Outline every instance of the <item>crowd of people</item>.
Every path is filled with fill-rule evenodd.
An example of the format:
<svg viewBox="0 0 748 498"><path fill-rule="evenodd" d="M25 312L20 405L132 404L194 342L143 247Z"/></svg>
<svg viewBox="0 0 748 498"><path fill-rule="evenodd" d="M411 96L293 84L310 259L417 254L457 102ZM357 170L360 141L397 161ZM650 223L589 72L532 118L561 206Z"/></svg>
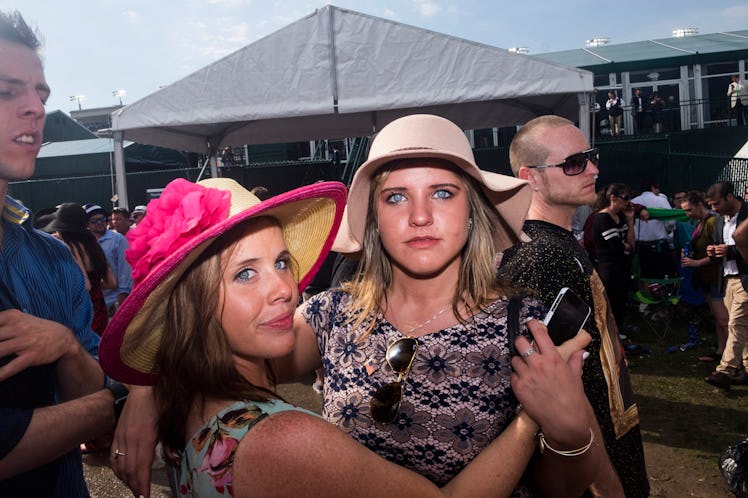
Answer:
<svg viewBox="0 0 748 498"><path fill-rule="evenodd" d="M748 269L739 250L741 233L748 228L736 231L748 215L748 207L731 182L717 182L704 191L695 189L673 193L673 206L654 180L646 180L639 195L632 198L628 186L614 182L600 190L582 234L584 246L594 261L611 302L612 311L619 329L624 326L628 296L637 280L659 286L677 281L677 289L685 299L688 292L694 292L698 297L686 299L689 304L706 303L714 320L716 340L714 353L699 357L700 362L717 362L716 370L706 378L705 382L726 390L735 385L748 385L748 349L744 350L748 325L745 317L748 310L744 273ZM681 349L696 347L698 337L690 337ZM637 275L632 274L631 260L636 253L638 268ZM688 220L678 221L683 213Z"/></svg>
<svg viewBox="0 0 748 498"><path fill-rule="evenodd" d="M480 170L464 132L446 118L423 114L407 115L382 127L348 189L338 182L321 182L262 199L232 179L216 178L194 183L181 179L169 182L158 199L132 210L66 202L37 219L7 192L9 182L31 177L41 143L49 88L38 51L38 37L18 13L0 13L0 91L0 114L6 138L0 142L0 303L0 489L3 496L87 496L79 445L113 432L109 451L112 468L137 496L149 496L154 446L161 444L179 495L214 496L372 495L377 496L566 496L645 497L650 495L638 415L621 340L632 257L638 255L643 277L676 277L679 267L694 268L693 285L702 291L725 335L717 368L705 381L723 389L748 382L745 314L748 270L741 251L748 252L748 208L727 181L714 184L705 193L685 192L680 206L694 221L687 250L673 255L673 223L659 210L673 211L653 180L637 198L626 185L614 183L598 191L599 153L572 122L557 116L541 116L523 125L509 147L513 177ZM541 320L561 288L569 288L594 310L583 330L557 347ZM312 375L322 373L322 416L289 404L276 393L276 385ZM338 284L304 299L299 298L332 249L356 262ZM575 213L594 204L579 238L572 231Z"/></svg>

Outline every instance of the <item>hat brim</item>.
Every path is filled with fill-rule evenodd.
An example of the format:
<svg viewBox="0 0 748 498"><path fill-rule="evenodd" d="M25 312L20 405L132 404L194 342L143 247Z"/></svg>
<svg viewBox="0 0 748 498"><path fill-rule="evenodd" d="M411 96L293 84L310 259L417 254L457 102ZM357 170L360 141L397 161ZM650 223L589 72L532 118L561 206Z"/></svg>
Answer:
<svg viewBox="0 0 748 498"><path fill-rule="evenodd" d="M362 249L370 192L371 178L382 165L398 160L415 158L447 160L477 180L483 191L499 213L502 225L494 234L494 243L498 252L526 238L521 232L522 226L528 212L532 196L531 188L526 181L517 178L481 170L469 159L454 153L425 148L415 148L395 151L381 155L363 164L356 173L350 187L348 201L345 214L333 246L333 250L344 253L355 253Z"/></svg>
<svg viewBox="0 0 748 498"><path fill-rule="evenodd" d="M77 226L71 225L61 222L57 220L54 220L44 227L43 230L48 233L61 232L71 232L83 234L91 232L88 229Z"/></svg>
<svg viewBox="0 0 748 498"><path fill-rule="evenodd" d="M207 229L156 266L133 290L112 318L103 335L100 346L100 363L107 374L118 381L139 385L151 385L156 382L158 374L157 356L163 333L163 323L168 297L185 271L219 236L244 221L261 216L270 216L279 220L290 253L298 265L299 288L304 289L319 269L329 251L341 220L346 197L345 186L336 182L323 182L296 189L259 203Z"/></svg>

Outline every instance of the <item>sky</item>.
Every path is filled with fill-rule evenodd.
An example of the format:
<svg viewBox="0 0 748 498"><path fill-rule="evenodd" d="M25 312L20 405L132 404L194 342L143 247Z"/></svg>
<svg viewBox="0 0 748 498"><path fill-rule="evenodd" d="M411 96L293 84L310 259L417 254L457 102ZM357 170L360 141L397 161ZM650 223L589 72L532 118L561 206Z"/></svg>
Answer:
<svg viewBox="0 0 748 498"><path fill-rule="evenodd" d="M0 10L18 10L30 24L35 25L44 37L43 56L47 81L53 89L47 105L48 112L59 109L68 112L78 108L78 95L83 109L116 105L132 103L311 13L326 4L300 0L0 0ZM613 44L671 37L673 28L696 27L700 34L748 29L748 3L743 0L634 0L612 4L604 1L572 0L515 1L495 0L336 0L335 6L503 48L526 46L531 54L583 48L587 39L608 36ZM124 89L121 98L113 94Z"/></svg>

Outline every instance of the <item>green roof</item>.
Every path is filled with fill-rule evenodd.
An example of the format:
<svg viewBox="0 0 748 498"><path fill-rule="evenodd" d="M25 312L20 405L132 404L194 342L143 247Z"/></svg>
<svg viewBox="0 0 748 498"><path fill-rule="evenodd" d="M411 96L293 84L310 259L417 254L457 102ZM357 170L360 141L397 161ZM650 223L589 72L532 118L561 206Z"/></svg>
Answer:
<svg viewBox="0 0 748 498"><path fill-rule="evenodd" d="M748 56L748 30L666 38L561 51L538 54L534 54L535 57L573 67L588 69L596 73L609 71L614 65L616 70L627 70L676 65L736 60Z"/></svg>

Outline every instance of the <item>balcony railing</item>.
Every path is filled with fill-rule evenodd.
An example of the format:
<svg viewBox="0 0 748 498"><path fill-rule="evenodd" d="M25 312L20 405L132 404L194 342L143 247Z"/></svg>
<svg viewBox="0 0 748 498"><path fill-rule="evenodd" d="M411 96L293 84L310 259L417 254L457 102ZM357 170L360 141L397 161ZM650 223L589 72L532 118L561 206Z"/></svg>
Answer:
<svg viewBox="0 0 748 498"><path fill-rule="evenodd" d="M658 116L650 109L645 110L643 130L635 130L633 114L631 105L623 107L623 135L648 134L715 127L736 126L737 122L736 117L730 105L730 100L726 98L722 99L697 99L682 101L674 105L668 105L659 111ZM605 107L593 113L595 117L593 121L597 126L595 132L598 139L617 138L611 135L609 119ZM658 132L655 124L657 119L661 124Z"/></svg>

